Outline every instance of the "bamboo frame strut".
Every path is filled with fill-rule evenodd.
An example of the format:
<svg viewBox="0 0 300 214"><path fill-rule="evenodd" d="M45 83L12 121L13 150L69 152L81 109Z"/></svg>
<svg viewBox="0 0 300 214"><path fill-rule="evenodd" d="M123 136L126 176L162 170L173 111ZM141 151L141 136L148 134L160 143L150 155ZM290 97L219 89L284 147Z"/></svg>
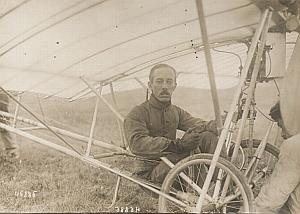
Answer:
<svg viewBox="0 0 300 214"><path fill-rule="evenodd" d="M39 107L41 112L41 116L42 116L44 122L46 122L45 116L42 105L40 98L40 96L39 95L35 96L37 97Z"/></svg>
<svg viewBox="0 0 300 214"><path fill-rule="evenodd" d="M197 10L198 14L201 33L203 43L206 62L209 80L210 85L210 89L213 103L214 110L217 126L218 132L220 132L223 125L222 123L221 112L219 102L218 94L216 85L214 72L212 59L210 51L210 45L208 37L207 29L204 15L204 11L203 7L202 0L196 0ZM214 190L214 192L213 196L215 196L218 194L220 186L220 182L218 181ZM221 173L219 172L217 177L221 176ZM203 196L205 193L206 195L207 190L202 192L204 192ZM202 203L201 201L201 207L202 205L203 201ZM209 181L208 186L210 182L211 181Z"/></svg>
<svg viewBox="0 0 300 214"><path fill-rule="evenodd" d="M115 189L114 194L111 205L110 204L109 208L112 208L115 204L118 198L119 186L120 188L121 180L121 176L117 176L117 181Z"/></svg>
<svg viewBox="0 0 300 214"><path fill-rule="evenodd" d="M99 99L100 98L96 97L95 104L94 114L93 115L91 127L89 135L89 138L87 146L86 153L85 155L88 156L90 155L91 148L93 140L93 136L96 123L97 119L98 110L99 106ZM102 86L99 91L100 95L102 91Z"/></svg>
<svg viewBox="0 0 300 214"><path fill-rule="evenodd" d="M255 157L250 162L245 172L245 176L248 176L247 180L249 184L250 183L254 176L254 174L256 170L258 165L258 161L256 160L260 160L262 158L263 154L264 151L272 129L273 128L275 123L274 122L270 122L271 124L267 130L267 131L258 148L254 155Z"/></svg>
<svg viewBox="0 0 300 214"><path fill-rule="evenodd" d="M147 86L137 77L133 78L140 84L145 91L146 93L146 100L145 98L146 102L149 98L149 90Z"/></svg>
<svg viewBox="0 0 300 214"><path fill-rule="evenodd" d="M245 65L243 68L240 80L233 98L233 100L226 118L224 125L224 127L219 138L217 146L214 154L213 157L211 165L203 187L203 191L206 192L208 191L209 184L212 178L216 164L220 155L223 146L227 137L227 135L229 131L230 124L232 120L236 108L236 104L238 103L240 92L244 84L244 82L247 76L247 72L249 69L251 61L255 51L256 45L258 44L259 38L263 30L267 17L269 13L269 9L266 9L262 15L259 24L252 40L250 48L248 52L248 54ZM196 210L200 212L204 201L204 194L202 194L199 199L197 203ZM237 148L240 145L236 145Z"/></svg>
<svg viewBox="0 0 300 214"><path fill-rule="evenodd" d="M261 61L261 59L263 52L265 46L268 29L268 27L272 17L272 12L268 13L268 18L265 26L264 27L261 38L261 41L258 48L258 52L255 61L255 63L252 74L249 87L248 89L249 93L248 93L242 116L237 136L236 141L237 144L240 144L242 137L242 136L244 129L245 123L247 119L248 114L250 107L252 101L254 96L254 91L256 84L257 77L259 72L259 68ZM233 162L236 158L238 153L238 149L235 148L231 159Z"/></svg>
<svg viewBox="0 0 300 214"><path fill-rule="evenodd" d="M255 108L254 104L255 105L254 95L253 93L253 98L251 104L249 108L249 116L250 114L249 123L249 131L248 129L249 136L248 134L249 138L249 155L252 156L253 152L253 140L254 124L255 117L254 114ZM254 94L254 91L253 92Z"/></svg>
<svg viewBox="0 0 300 214"><path fill-rule="evenodd" d="M91 89L93 93L101 99L107 106L117 117L117 118L123 122L124 120L124 116L123 116L109 103L103 95L99 94L94 86L88 82L88 81L85 77L81 76L80 79Z"/></svg>
<svg viewBox="0 0 300 214"><path fill-rule="evenodd" d="M25 127L19 128L19 130L26 131L39 130L43 129L45 128L34 126L30 126L32 127Z"/></svg>
<svg viewBox="0 0 300 214"><path fill-rule="evenodd" d="M181 201L173 197L168 194L164 193L149 185L139 180L132 177L130 173L122 172L119 170L115 168L113 168L109 165L93 158L83 155L79 154L76 152L63 146L59 145L33 135L29 133L27 133L15 128L2 123L0 123L0 128L6 129L6 130L27 138L32 140L38 143L49 147L66 154L72 156L97 168L101 168L108 171L112 173L120 176L139 185L144 187L157 194L165 197L171 201L181 206L190 209L192 209L189 207Z"/></svg>
<svg viewBox="0 0 300 214"><path fill-rule="evenodd" d="M209 80L210 85L210 89L212 97L213 104L217 126L219 130L222 128L223 124L222 125L221 112L219 102L215 79L213 65L212 59L210 51L210 45L208 37L206 24L204 16L204 12L203 7L202 0L196 0L197 9L199 20L202 39L204 47L205 58L206 62Z"/></svg>
<svg viewBox="0 0 300 214"><path fill-rule="evenodd" d="M216 87L213 68L211 56L210 52L210 48L208 38L206 25L205 21L204 12L202 1L203 0L196 0L196 3L198 16L200 27L202 39L204 45L205 57L208 70L209 80L211 89L211 93L213 102L214 110L217 123L217 127L220 128L222 127L222 119L221 119L219 103ZM222 144L218 142L217 149L216 147L215 153L206 178L204 184L202 188L202 193L199 198L197 202L196 209L197 211L201 212L202 206L204 202L205 198L205 196L207 193L215 168L223 146L224 142Z"/></svg>
<svg viewBox="0 0 300 214"><path fill-rule="evenodd" d="M121 121L117 119L118 126L121 139L123 147L124 148L126 148L126 141L124 135L123 125ZM109 84L112 98L114 104L114 108L117 109L118 109L118 105L115 94L113 86L113 83L112 82Z"/></svg>
<svg viewBox="0 0 300 214"><path fill-rule="evenodd" d="M67 145L73 150L79 154L81 153L70 144L62 137L59 135L53 130L49 127L47 123L46 123L40 119L30 110L26 107L9 93L9 92L2 87L0 85L0 90L1 90L11 99L18 104L27 112L37 120L41 123L51 132L59 139L64 143Z"/></svg>
<svg viewBox="0 0 300 214"><path fill-rule="evenodd" d="M74 95L68 98L70 103L71 102L72 102L82 98L83 97L91 93L92 92L89 88L88 86L86 89L85 87L85 89L78 92ZM94 87L98 90L99 90L101 86L102 88L105 86L100 83L99 82L97 86Z"/></svg>
<svg viewBox="0 0 300 214"><path fill-rule="evenodd" d="M16 127L17 123L17 118L19 113L20 107L19 103L17 103L14 114L13 121L13 127ZM18 94L17 97L17 101L20 102L21 100L21 94Z"/></svg>
<svg viewBox="0 0 300 214"><path fill-rule="evenodd" d="M88 137L59 128L52 126L50 126L52 130L54 130L56 133L64 135L83 142L87 143L89 139ZM119 147L112 144L105 143L105 142L94 139L93 140L93 144L100 147L107 149L112 150L123 153L127 153L127 151ZM45 129L46 127L42 124L38 122L25 118L21 117L17 117L17 120L30 125L36 126L36 128L40 128ZM0 110L0 115L2 115L6 117L13 118L13 115L9 113L1 111ZM34 128L32 127L26 127L22 128L18 128L21 130L21 129L26 130L31 130Z"/></svg>
<svg viewBox="0 0 300 214"><path fill-rule="evenodd" d="M240 123L236 140L236 145L235 145L231 159L232 163L237 158L239 146L240 146L245 123L246 122L251 103L254 95L253 91L254 91L258 74L260 65L261 59L265 45L269 26L272 16L272 11L268 8L268 12L264 26L262 30L260 44L259 42L258 52L256 56L255 63L252 74L249 87L248 90L250 91L247 96L246 102L244 107L242 117ZM221 197L225 197L230 181L230 177L227 177L225 181Z"/></svg>
<svg viewBox="0 0 300 214"><path fill-rule="evenodd" d="M265 176L270 166L271 162L274 157L273 157L270 155L269 154L266 167L265 167L259 172L254 176L253 174L252 177L251 181L250 186L253 185L252 186L256 184L259 180ZM276 141L277 142L279 136L278 133L279 133L278 130L281 129L277 126L276 132L276 136L273 141L273 145L277 146L276 145ZM261 154L254 155L255 159L259 161L261 158L263 154L263 152L259 153ZM266 147L267 139L265 142L261 142L260 145L262 144L263 150L260 148L259 148L256 150L264 151L265 145ZM253 167L252 171L255 172L257 165L254 167ZM272 128L273 128L275 123L273 121ZM249 165L248 168L250 165L249 163Z"/></svg>
<svg viewBox="0 0 300 214"><path fill-rule="evenodd" d="M142 86L145 91L147 91L148 87L137 77L133 78Z"/></svg>
<svg viewBox="0 0 300 214"><path fill-rule="evenodd" d="M94 154L93 153L93 157L96 159L99 159L103 158L110 157L118 155L125 155L132 156L129 154L125 154L122 152L106 152L108 153Z"/></svg>

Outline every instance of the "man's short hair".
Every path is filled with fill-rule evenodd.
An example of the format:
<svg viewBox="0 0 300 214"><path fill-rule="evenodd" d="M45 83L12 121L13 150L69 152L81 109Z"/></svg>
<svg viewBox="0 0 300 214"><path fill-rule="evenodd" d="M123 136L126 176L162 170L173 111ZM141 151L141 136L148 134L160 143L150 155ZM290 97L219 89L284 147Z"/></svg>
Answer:
<svg viewBox="0 0 300 214"><path fill-rule="evenodd" d="M270 113L269 114L273 120L277 122L278 120L282 118L281 115L280 107L280 103L278 102L270 109Z"/></svg>
<svg viewBox="0 0 300 214"><path fill-rule="evenodd" d="M165 64L159 64L155 65L155 66L151 68L149 75L149 81L151 82L153 81L153 77L154 73L157 69L165 67L168 68L172 69L172 71L174 72L175 80L176 83L176 71L172 66Z"/></svg>

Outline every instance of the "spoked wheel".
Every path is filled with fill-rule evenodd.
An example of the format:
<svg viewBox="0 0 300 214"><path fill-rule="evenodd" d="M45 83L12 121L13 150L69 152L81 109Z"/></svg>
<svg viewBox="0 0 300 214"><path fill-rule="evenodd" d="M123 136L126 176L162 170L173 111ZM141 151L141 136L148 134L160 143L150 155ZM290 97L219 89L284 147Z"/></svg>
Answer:
<svg viewBox="0 0 300 214"><path fill-rule="evenodd" d="M250 183L252 187L253 193L255 197L258 195L259 191L263 184L264 184L271 174L278 159L280 151L277 147L271 144L267 143L262 158L258 160L255 160L258 162L257 167L254 173L254 177ZM238 156L239 160L243 159L246 161L242 164L238 161L234 164L243 171L241 172L245 172L255 152L259 146L261 142L260 140L254 139L253 141L253 145L252 152L250 151L249 144L249 140L244 140L241 142L241 146L243 149L243 155L239 150ZM234 144L232 144L229 151L229 156L231 156L234 148ZM245 156L243 158L239 156L243 156L241 155Z"/></svg>
<svg viewBox="0 0 300 214"><path fill-rule="evenodd" d="M186 158L177 163L170 171L164 180L161 191L176 198L185 204L185 206L179 205L163 196L159 196L159 212L198 212L195 209L202 188L209 168L210 167L213 155L211 154L197 154ZM219 158L217 165L204 202L202 208L201 212L210 212L227 213L231 212L236 213L240 211L245 212L249 212L253 211L253 195L251 190L240 171L232 164L228 161L222 158ZM227 176L231 178L227 191L222 194L222 190Z"/></svg>

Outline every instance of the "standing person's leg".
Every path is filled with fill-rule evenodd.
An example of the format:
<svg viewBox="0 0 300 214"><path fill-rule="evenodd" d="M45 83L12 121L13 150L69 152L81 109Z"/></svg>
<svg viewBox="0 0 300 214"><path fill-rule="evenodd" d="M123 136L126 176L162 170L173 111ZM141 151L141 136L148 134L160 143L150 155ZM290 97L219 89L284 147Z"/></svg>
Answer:
<svg viewBox="0 0 300 214"><path fill-rule="evenodd" d="M2 142L4 147L5 155L11 158L19 158L19 148L15 141L14 134L12 134L6 130L0 128L0 139ZM9 125L9 119L10 118L2 117L0 118L0 122L5 124Z"/></svg>
<svg viewBox="0 0 300 214"><path fill-rule="evenodd" d="M11 133L4 129L1 129L0 127L0 139L3 143L5 152L5 155L11 158L19 158L19 148L17 144L15 142L15 135ZM10 111L8 109L9 103L9 99L6 94L0 93L0 111L6 112ZM0 116L0 122L5 124L8 125L10 124L10 118L4 116Z"/></svg>
<svg viewBox="0 0 300 214"><path fill-rule="evenodd" d="M12 136L9 132L5 130L1 130L1 141L3 142L4 146L5 155L11 158L19 158L19 148Z"/></svg>

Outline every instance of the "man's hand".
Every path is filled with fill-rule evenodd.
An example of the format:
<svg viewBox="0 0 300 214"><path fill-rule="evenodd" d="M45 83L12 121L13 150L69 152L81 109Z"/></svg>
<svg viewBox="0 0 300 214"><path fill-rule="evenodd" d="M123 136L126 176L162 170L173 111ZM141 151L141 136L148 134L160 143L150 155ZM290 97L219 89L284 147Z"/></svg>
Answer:
<svg viewBox="0 0 300 214"><path fill-rule="evenodd" d="M213 120L209 121L205 123L198 126L197 125L193 127L189 128L187 132L192 132L201 133L207 131L214 133L214 134L218 135L217 123L216 120ZM222 116L221 114L222 124L224 124L227 114L227 112L225 112Z"/></svg>
<svg viewBox="0 0 300 214"><path fill-rule="evenodd" d="M166 150L167 151L177 153L181 153L188 152L195 149L199 146L200 140L200 134L196 132L188 131L187 131L181 139L177 139L171 142Z"/></svg>
<svg viewBox="0 0 300 214"><path fill-rule="evenodd" d="M180 143L183 150L186 151L190 151L197 148L199 146L200 138L200 134L196 132L187 131L181 139Z"/></svg>
<svg viewBox="0 0 300 214"><path fill-rule="evenodd" d="M217 127L217 122L216 120L213 120L209 121L206 125L206 131L212 132L217 135L219 135ZM223 124L224 124L227 114L226 112L224 115L221 115L222 123Z"/></svg>
<svg viewBox="0 0 300 214"><path fill-rule="evenodd" d="M218 135L217 123L216 120L212 120L208 122L205 129L207 129L205 130L213 133L217 135Z"/></svg>

